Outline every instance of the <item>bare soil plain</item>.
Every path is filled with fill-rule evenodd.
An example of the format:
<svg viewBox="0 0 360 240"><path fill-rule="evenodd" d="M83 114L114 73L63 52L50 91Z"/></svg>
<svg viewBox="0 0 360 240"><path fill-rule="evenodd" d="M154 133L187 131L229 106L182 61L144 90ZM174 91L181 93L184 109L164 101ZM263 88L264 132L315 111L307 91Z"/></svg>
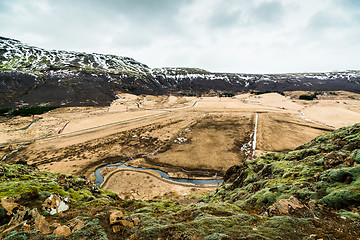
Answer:
<svg viewBox="0 0 360 240"><path fill-rule="evenodd" d="M61 173L68 173L95 179L94 171L99 167L110 163L125 162L128 166L159 169L167 173L170 177L199 179L208 178L221 178L228 168L245 160L249 160L266 152L282 152L292 149L309 141L319 135L337 128L352 125L360 121L360 95L341 91L336 93L319 95L318 99L310 101L298 100L299 95L309 93L301 92L287 92L285 96L275 93L257 95L243 94L231 98L207 97L143 96L119 93L118 98L109 107L99 108L84 107L80 108L59 108L42 115L40 120L34 122L24 130L32 121L32 117L0 118L0 156L2 160L12 163L19 161L25 161L43 170ZM101 173L105 180L102 186L117 193L123 198L150 199L169 193L184 195L212 190L215 186L199 186L191 184L180 184L163 179L153 172L110 167L102 169Z"/></svg>

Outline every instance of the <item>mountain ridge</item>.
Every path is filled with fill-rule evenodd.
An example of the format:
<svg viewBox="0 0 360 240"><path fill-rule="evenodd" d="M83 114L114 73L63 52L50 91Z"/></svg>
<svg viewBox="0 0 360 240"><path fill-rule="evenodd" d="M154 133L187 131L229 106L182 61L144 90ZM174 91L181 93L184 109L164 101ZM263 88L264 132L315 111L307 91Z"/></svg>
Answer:
<svg viewBox="0 0 360 240"><path fill-rule="evenodd" d="M298 90L311 91L333 91L342 90L360 93L360 71L352 71L317 73L260 74L234 73L213 73L202 69L194 68L165 67L152 69L132 58L105 54L50 50L30 46L17 40L0 37L0 102L0 107L14 107L22 104L35 105L43 104L48 105L71 106L108 105L116 98L116 92L126 92L136 94L150 94L154 95L171 94L200 95L205 94L211 91L236 93L254 91L294 91Z"/></svg>

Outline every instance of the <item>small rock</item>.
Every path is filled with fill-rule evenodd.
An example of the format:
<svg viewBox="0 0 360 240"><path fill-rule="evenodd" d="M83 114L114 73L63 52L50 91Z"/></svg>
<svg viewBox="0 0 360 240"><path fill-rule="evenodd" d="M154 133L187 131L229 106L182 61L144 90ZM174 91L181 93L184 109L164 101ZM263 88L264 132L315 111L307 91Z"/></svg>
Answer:
<svg viewBox="0 0 360 240"><path fill-rule="evenodd" d="M56 222L52 224L51 223L51 227L54 229L55 229L60 226L62 225L60 223L56 223Z"/></svg>
<svg viewBox="0 0 360 240"><path fill-rule="evenodd" d="M110 225L117 224L122 220L126 219L124 218L124 214L120 211L115 211L111 213L109 218L110 224Z"/></svg>
<svg viewBox="0 0 360 240"><path fill-rule="evenodd" d="M50 231L50 227L44 216L43 216L38 212L37 208L33 208L35 209L32 209L31 214L34 219L35 225L35 229L39 231L44 234L48 234L52 231Z"/></svg>
<svg viewBox="0 0 360 240"><path fill-rule="evenodd" d="M119 223L112 226L112 229L114 233L118 232L126 228L132 228L134 227L134 223L132 221L124 220L120 220L120 222Z"/></svg>
<svg viewBox="0 0 360 240"><path fill-rule="evenodd" d="M7 214L8 215L10 216L18 212L19 211L24 211L25 209L25 207L16 203L15 202L16 198L10 198L6 197L1 199L1 203L2 207L6 210Z"/></svg>
<svg viewBox="0 0 360 240"><path fill-rule="evenodd" d="M132 228L141 221L139 220L141 219L136 218L130 221L125 219L124 214L120 211L115 211L111 213L109 217L110 225L111 226L114 233L118 232L126 228Z"/></svg>
<svg viewBox="0 0 360 240"><path fill-rule="evenodd" d="M65 225L62 225L58 227L54 230L53 234L56 236L69 236L71 233L71 231L69 227Z"/></svg>
<svg viewBox="0 0 360 240"><path fill-rule="evenodd" d="M116 233L122 230L123 228L119 225L116 225L112 226L112 229L114 233Z"/></svg>
<svg viewBox="0 0 360 240"><path fill-rule="evenodd" d="M79 219L76 219L70 223L69 226L71 230L71 232L74 232L78 230L83 228L85 225L84 221L83 221Z"/></svg>
<svg viewBox="0 0 360 240"><path fill-rule="evenodd" d="M134 227L134 223L131 221L125 220L121 220L120 223L122 226L132 228Z"/></svg>
<svg viewBox="0 0 360 240"><path fill-rule="evenodd" d="M271 216L282 215L293 215L296 211L305 209L307 207L301 203L298 199L293 196L292 196L288 199L281 199L276 202L267 209L266 211L271 218Z"/></svg>
<svg viewBox="0 0 360 240"><path fill-rule="evenodd" d="M57 181L59 184L59 185L63 186L67 183L66 179L66 175L62 174L57 177Z"/></svg>
<svg viewBox="0 0 360 240"><path fill-rule="evenodd" d="M65 201L61 199L61 197L54 194L51 195L51 196L47 198L43 204L43 209L47 211L52 215L65 211L69 209L69 207L65 202Z"/></svg>
<svg viewBox="0 0 360 240"><path fill-rule="evenodd" d="M316 240L317 239L317 235L316 234L312 234L305 240Z"/></svg>
<svg viewBox="0 0 360 240"><path fill-rule="evenodd" d="M132 219L132 220L134 224L134 226L136 226L142 221L138 218L136 218Z"/></svg>

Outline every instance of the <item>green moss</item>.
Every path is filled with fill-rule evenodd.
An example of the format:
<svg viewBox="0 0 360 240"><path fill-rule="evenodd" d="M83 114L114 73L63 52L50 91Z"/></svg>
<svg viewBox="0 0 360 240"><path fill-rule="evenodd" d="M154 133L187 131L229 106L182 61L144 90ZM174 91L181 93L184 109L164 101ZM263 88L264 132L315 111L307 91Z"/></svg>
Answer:
<svg viewBox="0 0 360 240"><path fill-rule="evenodd" d="M360 165L353 167L344 167L342 168L330 169L326 171L321 174L320 179L323 180L327 181L331 183L340 182L351 182L359 178L360 176Z"/></svg>
<svg viewBox="0 0 360 240"><path fill-rule="evenodd" d="M358 149L357 149L353 151L352 154L352 160L353 160L358 164L360 164L360 150Z"/></svg>
<svg viewBox="0 0 360 240"><path fill-rule="evenodd" d="M292 238L290 239L302 239L306 236L308 236L305 231L296 231L296 229L305 229L309 232L315 232L316 228L312 222L311 219L297 218L286 216L275 216L265 221L263 225L259 226L258 227L260 231L265 236L271 239L284 239L279 236L287 236Z"/></svg>
<svg viewBox="0 0 360 240"><path fill-rule="evenodd" d="M277 195L268 188L266 188L249 195L245 198L245 203L244 201L243 206L252 207L262 207L267 206L273 204L276 200Z"/></svg>
<svg viewBox="0 0 360 240"><path fill-rule="evenodd" d="M56 194L65 197L69 197L73 205L79 207L83 206L90 207L97 206L94 201L93 206L88 203L97 199L97 204L109 202L109 199L116 199L116 195L110 191L100 190L100 193L95 197L86 184L86 180L69 175L66 179L72 183L71 187L67 186L66 187L60 186L57 180L58 174L38 170L25 165L18 165L20 164L11 165L0 163L0 187L0 198L9 197L34 192L38 193L40 199L44 199L52 194Z"/></svg>
<svg viewBox="0 0 360 240"><path fill-rule="evenodd" d="M114 193L101 189L95 193L87 186L85 180L68 175L66 177L67 184L59 185L57 181L58 175L52 173L44 172L22 165L8 165L0 163L0 192L1 196L10 196L31 191L38 191L39 197L43 199L52 193L70 197L71 201L71 208L77 212L88 213L90 209L103 209L117 209L123 211L127 219L140 218L140 225L120 233L121 237L126 238L132 235L137 239L290 239L305 239L314 233L326 236L334 237L333 233L326 235L328 231L334 231L334 219L329 218L317 220L313 219L280 216L268 218L249 213L250 211L264 212L268 206L280 199L286 199L293 195L307 205L317 207L316 203L325 204L335 209L348 209L339 211L340 216L357 221L358 217L356 207L360 205L360 165L354 165L351 160L358 161L359 149L355 149L360 133L360 124L350 127L342 128L334 132L321 136L291 152L278 154L267 154L261 157L243 163L240 177L233 183L225 183L199 202L184 206L164 198L150 201L133 200L129 201L113 201L119 199ZM69 239L107 239L106 232L100 225L99 219L88 220L86 222L86 227L72 234ZM343 163L338 164L334 167L327 165L324 171L324 159L328 161L329 156L338 156ZM10 236L21 238L23 233L19 232ZM340 228L341 223L337 222L335 228ZM353 212L348 211L353 208Z"/></svg>
<svg viewBox="0 0 360 240"><path fill-rule="evenodd" d="M220 233L214 233L210 235L209 235L204 238L206 240L219 240L226 239L230 239L230 237L228 235Z"/></svg>
<svg viewBox="0 0 360 240"><path fill-rule="evenodd" d="M305 149L293 151L288 153L284 158L284 160L299 160L304 159L309 156L314 155L315 155L321 152L318 148L307 148L309 149Z"/></svg>
<svg viewBox="0 0 360 240"><path fill-rule="evenodd" d="M319 200L319 203L324 204L324 203L336 209L344 208L353 205L359 205L360 203L360 178L357 179L357 180L348 185L348 184L333 185L329 187L328 186L327 192L328 194Z"/></svg>
<svg viewBox="0 0 360 240"><path fill-rule="evenodd" d="M86 222L84 227L76 231L68 237L70 237L70 239L92 239L107 240L108 238L105 230L100 224L100 222L98 218L96 218L94 219Z"/></svg>
<svg viewBox="0 0 360 240"><path fill-rule="evenodd" d="M5 240L25 240L30 239L30 238L35 236L38 235L38 232L33 232L35 231L30 232L18 231L13 231L7 235L4 239Z"/></svg>
<svg viewBox="0 0 360 240"><path fill-rule="evenodd" d="M343 209L339 211L338 214L340 216L344 218L350 218L352 220L356 221L360 221L360 215L357 213L352 212L345 210L344 211Z"/></svg>

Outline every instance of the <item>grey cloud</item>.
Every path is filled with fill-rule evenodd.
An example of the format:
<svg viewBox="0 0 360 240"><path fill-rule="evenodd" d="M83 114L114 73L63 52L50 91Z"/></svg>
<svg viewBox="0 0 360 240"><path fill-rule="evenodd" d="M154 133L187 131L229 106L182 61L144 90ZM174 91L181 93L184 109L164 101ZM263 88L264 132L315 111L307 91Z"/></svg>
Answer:
<svg viewBox="0 0 360 240"><path fill-rule="evenodd" d="M239 11L231 12L224 10L226 11L217 11L214 13L210 19L210 26L217 28L228 27L230 27L238 23L239 17L241 16L241 12Z"/></svg>
<svg viewBox="0 0 360 240"><path fill-rule="evenodd" d="M265 25L277 24L281 23L284 16L284 7L280 1L241 1L224 1L221 5L214 9L212 14L208 21L209 21L209 28L218 28L222 29L231 28L236 27L234 28L250 29L259 28Z"/></svg>
<svg viewBox="0 0 360 240"><path fill-rule="evenodd" d="M309 21L307 25L307 29L309 33L309 34L316 35L320 35L327 32L327 31L339 28L342 29L346 28L350 26L348 22L343 18L339 16L337 16L334 12L330 11L321 11L312 16Z"/></svg>
<svg viewBox="0 0 360 240"><path fill-rule="evenodd" d="M352 22L353 20L354 25L359 25L360 23L360 1L358 0L341 0L343 1L337 0L337 6L342 7L346 12L351 19Z"/></svg>
<svg viewBox="0 0 360 240"><path fill-rule="evenodd" d="M211 13L211 14L208 20L209 26L209 27L220 28L224 28L231 27L237 24L239 22L242 12L241 14L240 6L243 4L242 1L225 1L225 2L216 7Z"/></svg>
<svg viewBox="0 0 360 240"><path fill-rule="evenodd" d="M354 53L360 51L359 37L360 33L360 1L356 0L308 0L296 1L296 4L286 0L155 0L40 0L0 0L0 35L14 38L33 45L45 48L117 54L133 57L151 66L189 66L200 67L213 71L270 71L302 71L307 71L310 65L317 66L311 56L320 56L327 60L326 54L339 56L339 60L352 55L352 62L360 62L360 57ZM267 69L259 68L257 63L260 58L262 65L266 64ZM339 68L346 64L339 61ZM308 55L301 57L305 50ZM328 63L324 59L323 66ZM284 64L284 70L279 69Z"/></svg>
<svg viewBox="0 0 360 240"><path fill-rule="evenodd" d="M360 1L356 0L337 0L337 2L339 5L343 5L347 7L354 8L358 11L359 11L360 5Z"/></svg>
<svg viewBox="0 0 360 240"><path fill-rule="evenodd" d="M129 0L104 0L100 1L96 0L82 0L74 1L66 0L66 2L76 8L83 9L85 5L89 8L86 9L93 12L97 12L105 15L105 17L110 17L118 15L121 15L127 18L128 20L146 25L150 23L157 22L161 22L166 23L170 21L171 22L174 16L176 16L181 7L188 4L191 4L192 0L179 0L175 1L161 0L137 0L133 1ZM62 6L64 1L59 1Z"/></svg>
<svg viewBox="0 0 360 240"><path fill-rule="evenodd" d="M0 1L0 14L5 13L9 11L9 1Z"/></svg>
<svg viewBox="0 0 360 240"><path fill-rule="evenodd" d="M175 2L163 0L154 0L150 1L144 0L139 1L123 0L118 1L110 0L95 1L85 0L72 1L68 0L58 1L42 1L43 5L48 4L51 8L51 12L46 16L34 5L34 1L24 1L14 0L13 6L20 2L24 10L23 18L19 17L15 9L6 11L4 18L9 24L17 26L13 34L23 35L27 32L31 32L32 35L41 35L45 33L48 42L57 42L57 46L63 48L72 41L71 45L75 50L82 49L87 49L97 44L101 44L101 40L102 36L107 36L111 39L112 45L119 44L123 47L138 47L149 45L154 39L163 35L176 34L180 28L175 19L178 12L184 4L189 4L191 0L180 0Z"/></svg>
<svg viewBox="0 0 360 240"><path fill-rule="evenodd" d="M261 3L256 7L254 8L252 12L253 18L255 22L272 23L278 23L281 21L284 14L284 8L281 2L277 1L266 1Z"/></svg>

